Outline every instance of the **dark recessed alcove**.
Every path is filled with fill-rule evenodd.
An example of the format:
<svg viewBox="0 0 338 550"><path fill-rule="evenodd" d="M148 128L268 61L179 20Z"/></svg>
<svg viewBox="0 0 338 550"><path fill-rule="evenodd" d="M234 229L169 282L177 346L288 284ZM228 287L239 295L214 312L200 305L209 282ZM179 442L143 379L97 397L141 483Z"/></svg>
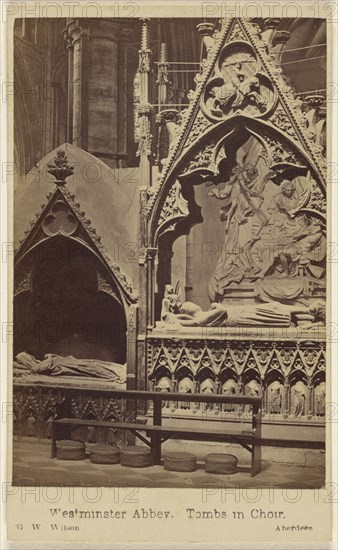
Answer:
<svg viewBox="0 0 338 550"><path fill-rule="evenodd" d="M118 292L109 271L92 251L73 240L62 237L57 237L39 245L27 255L33 256L30 290L18 294L15 299L14 308L14 354L24 350L40 359L47 353L53 353L64 356L71 355L80 358L89 358L124 363L126 351L126 325L124 309L119 300ZM103 273L106 283L103 287L99 285L99 273ZM17 272L21 269L18 263ZM32 258L27 257L24 262Z"/></svg>

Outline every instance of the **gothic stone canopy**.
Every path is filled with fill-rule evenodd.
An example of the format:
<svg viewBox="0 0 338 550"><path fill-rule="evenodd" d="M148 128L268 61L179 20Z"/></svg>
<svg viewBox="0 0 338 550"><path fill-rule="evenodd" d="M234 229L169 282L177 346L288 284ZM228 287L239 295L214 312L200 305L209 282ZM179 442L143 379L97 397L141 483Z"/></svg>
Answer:
<svg viewBox="0 0 338 550"><path fill-rule="evenodd" d="M24 183L16 188L16 205L21 204L15 219L14 235L16 244L16 260L18 264L34 247L55 237L62 236L81 244L92 251L111 275L117 286L120 301L128 305L136 299L132 282L138 280L133 270L135 263L126 261L135 251L129 249L137 240L136 213L138 206L136 187L127 170L115 171L88 153L70 144L66 144L47 155L28 175ZM129 225L124 223L126 212L132 212Z"/></svg>

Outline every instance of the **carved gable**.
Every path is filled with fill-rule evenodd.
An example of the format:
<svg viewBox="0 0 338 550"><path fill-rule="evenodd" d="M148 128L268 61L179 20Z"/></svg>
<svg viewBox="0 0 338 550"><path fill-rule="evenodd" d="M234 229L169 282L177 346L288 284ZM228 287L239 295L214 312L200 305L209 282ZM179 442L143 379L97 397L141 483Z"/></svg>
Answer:
<svg viewBox="0 0 338 550"><path fill-rule="evenodd" d="M22 263L21 261L40 244L45 243L56 237L65 237L80 245L90 249L99 260L101 265L101 272L97 272L98 282L98 290L112 295L118 300L129 304L135 300L132 288L118 265L112 261L105 248L91 221L86 217L86 213L81 209L81 205L77 202L74 194L67 189L65 182L60 180L57 184L55 190L47 195L47 204L42 204L40 212L35 213L35 221L31 221L30 226L24 233L24 238L20 240L15 259L18 266L16 273L16 282L17 292L30 288L31 269L27 263L27 259ZM60 174L60 170L54 166L53 175L57 178ZM117 286L120 297L116 293L115 286ZM59 174L55 174L55 169ZM49 172L52 173L52 167ZM112 281L108 281L112 277Z"/></svg>
<svg viewBox="0 0 338 550"><path fill-rule="evenodd" d="M227 159L231 165L230 157L236 155L236 143L241 142L241 136L256 137L261 149L259 155L265 158L266 165L277 172L275 179L278 185L283 178L304 175L310 170L312 191L307 201L311 209L321 213L325 212L325 162L309 120L301 109L302 101L294 96L284 77L282 70L276 63L275 55L272 50L273 38L268 41L264 39L258 26L247 20L235 19L221 21L221 29L214 31L212 23L200 24L208 56L201 62L201 70L195 77L196 88L189 93L190 106L181 113L181 118L173 131L174 122L170 121L172 140L169 151L156 185L149 190L148 213L152 237L156 239L166 227L163 221L163 205L171 187L184 183L187 176L194 175L194 185L220 175L222 160ZM173 211L178 209L174 204Z"/></svg>
<svg viewBox="0 0 338 550"><path fill-rule="evenodd" d="M192 247L209 245L209 259L194 263L194 256L190 261L202 272L195 284L197 296L202 297L202 306L207 305L207 295L213 303L230 299L233 303L262 302L301 303L325 297L325 163L311 124L314 115L302 111L302 100L295 97L284 76L274 49L277 34L264 32L254 23L240 19L222 20L220 29L216 31L211 23L199 24L207 54L195 79L196 87L189 94L190 104L177 123L167 116L172 141L156 186L150 188L147 209L149 221L149 239L151 246L159 246L159 258L163 249L195 226ZM242 324L236 313L234 320L227 323Z"/></svg>

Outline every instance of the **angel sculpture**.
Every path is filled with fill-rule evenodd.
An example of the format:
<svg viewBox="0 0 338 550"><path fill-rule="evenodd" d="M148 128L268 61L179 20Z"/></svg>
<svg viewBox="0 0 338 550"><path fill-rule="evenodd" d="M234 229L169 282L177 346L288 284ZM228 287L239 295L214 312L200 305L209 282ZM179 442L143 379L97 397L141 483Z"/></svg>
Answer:
<svg viewBox="0 0 338 550"><path fill-rule="evenodd" d="M225 182L222 190L215 188L208 191L208 196L226 200L222 207L220 216L221 220L226 222L225 233L228 234L231 224L238 225L246 222L248 216L258 212L258 207L263 201L262 193L264 189L266 182L276 174L272 170L262 178L258 178L258 169L251 163L242 166L238 165L232 170L232 175L228 182ZM253 199L258 198L258 204L254 204ZM206 182L207 187L213 184L211 182Z"/></svg>
<svg viewBox="0 0 338 550"><path fill-rule="evenodd" d="M269 171L264 175L259 175L257 168L251 163L239 163L233 168L231 178L226 182L217 185L222 185L222 189L214 188L208 191L208 195L224 201L220 211L220 219L225 222L225 239L223 248L214 273L209 284L209 292L212 302L223 294L223 289L233 282L239 283L245 276L249 278L254 276L259 269L254 264L250 255L245 252L241 254L239 245L241 226L248 222L249 217L255 216L263 226L267 221L267 215L261 208L263 201L263 192L268 181L276 175L273 171ZM207 187L212 185L211 181L206 183Z"/></svg>

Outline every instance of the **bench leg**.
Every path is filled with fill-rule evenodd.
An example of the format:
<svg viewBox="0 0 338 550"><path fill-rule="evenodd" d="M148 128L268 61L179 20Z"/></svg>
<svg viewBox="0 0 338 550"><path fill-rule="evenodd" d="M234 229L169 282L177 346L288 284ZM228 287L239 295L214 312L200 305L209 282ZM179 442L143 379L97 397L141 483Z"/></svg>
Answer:
<svg viewBox="0 0 338 550"><path fill-rule="evenodd" d="M161 439L159 435L157 434L152 434L151 437L151 443L152 463L154 465L160 465L161 463Z"/></svg>
<svg viewBox="0 0 338 550"><path fill-rule="evenodd" d="M255 476L257 473L261 472L261 445L262 444L253 442L252 447L251 469L251 477Z"/></svg>

